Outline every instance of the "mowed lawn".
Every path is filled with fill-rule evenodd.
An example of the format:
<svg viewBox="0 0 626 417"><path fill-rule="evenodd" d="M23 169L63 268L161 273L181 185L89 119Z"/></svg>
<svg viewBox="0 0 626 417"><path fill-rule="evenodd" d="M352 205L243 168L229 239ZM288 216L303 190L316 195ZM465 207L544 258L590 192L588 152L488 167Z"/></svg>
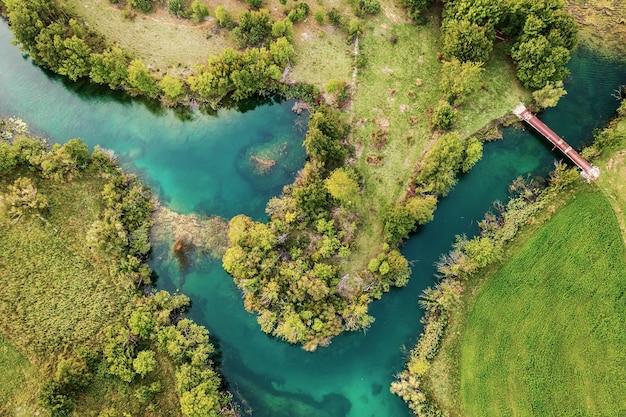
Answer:
<svg viewBox="0 0 626 417"><path fill-rule="evenodd" d="M489 280L478 295L462 332L460 370L461 401L465 416L626 416L626 267L624 247L615 215L602 193L588 190L580 192L515 253Z"/></svg>

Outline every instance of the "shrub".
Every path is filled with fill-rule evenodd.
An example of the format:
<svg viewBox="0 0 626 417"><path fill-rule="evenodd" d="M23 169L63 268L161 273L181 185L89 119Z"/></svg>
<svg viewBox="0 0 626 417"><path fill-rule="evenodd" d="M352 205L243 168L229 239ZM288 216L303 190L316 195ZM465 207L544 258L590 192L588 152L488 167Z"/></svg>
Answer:
<svg viewBox="0 0 626 417"><path fill-rule="evenodd" d="M140 11L143 13L147 13L151 11L152 9L152 4L150 0L131 0L131 7Z"/></svg>
<svg viewBox="0 0 626 417"><path fill-rule="evenodd" d="M226 9L223 5L220 5L215 8L214 13L215 13L215 17L219 26L224 28L231 29L234 27L234 20L232 16Z"/></svg>
<svg viewBox="0 0 626 417"><path fill-rule="evenodd" d="M323 25L325 20L325 13L323 8L321 7L319 7L315 9L313 13L314 18L317 22L319 25Z"/></svg>
<svg viewBox="0 0 626 417"><path fill-rule="evenodd" d="M359 9L365 13L374 15L379 13L381 9L381 6L378 0L359 0Z"/></svg>
<svg viewBox="0 0 626 417"><path fill-rule="evenodd" d="M263 0L246 0L246 2L249 6L255 10L257 10L262 6Z"/></svg>
<svg viewBox="0 0 626 417"><path fill-rule="evenodd" d="M434 108L431 118L431 125L435 128L441 130L450 130L457 120L458 116L457 110L453 109L447 101L443 100Z"/></svg>
<svg viewBox="0 0 626 417"><path fill-rule="evenodd" d="M296 5L296 7L289 12L287 17L294 23L302 21L306 18L309 12L309 7L307 3L301 2Z"/></svg>
<svg viewBox="0 0 626 417"><path fill-rule="evenodd" d="M207 5L203 3L199 0L194 0L191 5L191 10L192 20L197 23L202 21L209 16L209 10Z"/></svg>
<svg viewBox="0 0 626 417"><path fill-rule="evenodd" d="M342 17L337 9L333 7L328 11L326 15L327 15L328 19L331 23L332 24L336 26L342 26L343 22L343 18Z"/></svg>

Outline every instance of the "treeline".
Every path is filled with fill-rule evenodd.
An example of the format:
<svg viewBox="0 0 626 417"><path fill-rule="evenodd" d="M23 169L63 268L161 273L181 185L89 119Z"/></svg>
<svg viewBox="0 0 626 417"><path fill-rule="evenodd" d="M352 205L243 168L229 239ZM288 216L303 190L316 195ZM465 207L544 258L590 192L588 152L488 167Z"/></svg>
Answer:
<svg viewBox="0 0 626 417"><path fill-rule="evenodd" d="M549 206L558 202L563 190L569 188L578 177L578 170L559 164L551 174L548 184L536 180L528 181L519 176L510 186L511 196L506 205L496 203L496 213L487 213L479 224L481 233L469 240L463 236L459 236L451 251L447 254L442 256L436 266L440 280L434 288L427 288L420 297L420 306L426 311L422 320L424 327L416 345L410 352L405 370L398 374L395 381L391 384L391 392L403 398L415 415L421 417L439 417L444 415L423 388L423 381L427 374L444 338L451 311L457 308L467 281L478 278L483 268L500 260L508 243L516 236L519 230Z"/></svg>
<svg viewBox="0 0 626 417"><path fill-rule="evenodd" d="M456 58L462 62L473 62L484 63L489 59L496 39L503 41L502 46L512 57L517 67L517 77L525 87L536 89L543 88L548 83L552 83L562 80L568 73L566 66L569 61L571 52L578 44L578 30L576 22L564 9L564 0L501 0L495 1L473 0L446 0L444 5L442 25L443 41L443 54L448 59ZM403 0L410 16L419 23L424 21L420 14L432 3L432 0Z"/></svg>
<svg viewBox="0 0 626 417"><path fill-rule="evenodd" d="M164 104L171 105L187 103L191 100L207 103L215 108L227 99L238 101L256 94L268 94L283 91L286 87L281 84L282 71L294 56L291 41L293 32L291 19L271 22L267 10L247 11L241 14L239 26L232 32L239 46L247 49L239 51L228 48L218 56L211 57L207 65L197 68L197 73L184 78L176 74L155 75L143 62L120 48L110 45L84 22L71 16L64 7L55 0L0 0L16 39L29 54L35 63L73 80L86 79L112 88L125 90L135 95L141 95L154 99L160 98ZM233 27L233 19L223 7L218 12L218 24Z"/></svg>
<svg viewBox="0 0 626 417"><path fill-rule="evenodd" d="M49 379L40 390L40 405L50 411L53 417L72 416L77 405L84 404L88 396L101 396L103 392L129 396L127 404L114 406L112 401L93 415L113 417L150 409L159 416L160 397L175 398L181 414L192 417L235 416L230 397L214 368L211 358L214 349L210 342L208 331L183 316L191 301L185 296L151 291L152 272L145 262L151 248L149 238L153 205L150 190L134 176L125 174L116 164L111 153L96 148L92 154L79 138L49 147L39 139L28 136L25 125L15 118L0 121L0 176L8 183L5 190L0 190L0 222L8 227L6 233L28 222L41 224L44 230L71 230L83 215L79 213L71 213L59 223L60 201L57 194L73 183L85 184L85 189L79 185L68 189L94 193L89 184L101 184L100 195L91 197L99 204L99 213L86 234L75 236L68 232L66 239L85 239L85 253L92 258L87 261L79 254L70 255L75 265L67 267L105 277L106 283L98 283L101 291L112 291L114 299L124 293L131 301L125 305L105 306L94 304L94 308L104 308L114 322L105 322L106 331L96 331L98 324L80 323L78 331L67 334L49 334L58 330L44 325L56 319L39 317L40 323L27 331L11 330L11 335L45 366L41 373ZM39 274L54 274L49 283L61 278L68 279L68 285L93 286L96 278L77 274L69 275L46 264L46 257L31 267ZM11 305L36 302L51 302L40 297L48 290L42 289L33 300L23 297L10 300ZM54 311L47 307L50 315L71 313ZM87 268L87 263L95 263L97 270ZM13 294L14 290L6 286L7 294ZM63 300L59 305L65 305L72 300ZM116 304L126 303L115 299Z"/></svg>

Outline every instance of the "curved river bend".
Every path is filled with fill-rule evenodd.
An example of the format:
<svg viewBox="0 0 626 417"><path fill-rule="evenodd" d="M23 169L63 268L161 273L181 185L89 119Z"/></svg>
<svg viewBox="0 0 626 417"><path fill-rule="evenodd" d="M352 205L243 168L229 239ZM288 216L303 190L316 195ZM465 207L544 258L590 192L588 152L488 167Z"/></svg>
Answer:
<svg viewBox="0 0 626 417"><path fill-rule="evenodd" d="M191 317L208 327L221 352L221 370L244 409L259 417L403 417L411 414L400 399L389 393L389 384L404 365L403 347L411 348L420 330L417 299L422 290L433 283L434 263L442 253L447 252L458 234L472 235L477 232L477 223L495 200L505 200L508 183L517 176L529 173L545 175L557 155L551 153L548 145L530 132L517 129L506 129L503 140L488 144L483 158L440 204L433 222L424 227L406 243L402 251L413 264L413 274L408 287L391 292L372 304L371 313L377 320L366 333L354 333L337 337L329 347L310 353L268 337L259 330L255 318L243 309L240 294L218 261L207 260L187 271L182 281L178 267L169 254L169 244L155 245L151 266L160 275L160 286L173 291L183 281L181 290L193 299ZM3 21L0 28L0 114L19 116L34 129L56 141L65 141L73 137L81 137L92 147L97 144L115 151L125 169L139 174L171 209L184 213L214 214L229 217L242 212L262 220L265 203L293 179L305 157L301 146L307 118L289 112L290 103L261 105L245 113L229 110L218 111L217 117L195 113L182 117L169 110L152 108L138 101L88 85L70 84L37 68L10 44L11 33ZM568 92L557 108L544 112L540 117L573 146L590 141L593 130L612 116L619 103L610 94L626 80L626 66L602 60L586 51L577 51L570 65L571 75L566 84ZM284 157L273 175L255 176L247 163L252 150L281 143Z"/></svg>

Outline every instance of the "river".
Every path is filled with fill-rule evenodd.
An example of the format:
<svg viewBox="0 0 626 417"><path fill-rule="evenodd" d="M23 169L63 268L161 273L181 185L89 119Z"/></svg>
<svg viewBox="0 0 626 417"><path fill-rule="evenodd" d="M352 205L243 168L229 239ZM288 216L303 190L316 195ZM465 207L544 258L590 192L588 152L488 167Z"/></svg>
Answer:
<svg viewBox="0 0 626 417"><path fill-rule="evenodd" d="M516 128L507 128L502 141L486 144L483 158L468 175L464 175L449 196L440 203L434 220L409 239L401 251L413 263L413 274L406 288L394 289L369 308L376 321L367 332L340 335L329 346L310 353L262 334L254 317L244 310L241 296L219 261L205 260L183 274L169 253L169 243L155 246L150 266L159 274L159 286L172 291L179 289L191 297L193 305L189 315L209 329L221 355L217 359L229 387L243 407L258 417L401 417L411 415L405 404L389 392L389 384L404 365L406 350L412 347L421 329L417 299L422 290L434 283L434 262L449 249L456 235L477 233L477 223L495 200L506 200L508 183L518 175L545 175L560 155L551 153L550 146L532 132ZM248 111L222 110L216 115L190 114L182 115L86 84L69 83L34 66L10 43L11 35L5 22L0 23L0 113L21 117L36 131L60 142L79 136L91 147L98 145L114 150L124 168L141 176L169 208L184 213L216 214L227 218L241 212L262 220L265 202L292 181L305 156L301 146L307 117L292 114L289 103L263 103ZM545 111L540 118L574 146L590 141L593 129L600 127L612 116L619 103L610 93L626 80L626 65L605 61L585 50L578 50L570 63L571 76L566 81L567 94L556 108ZM272 176L256 176L247 163L256 148L277 143L284 147L284 161Z"/></svg>

